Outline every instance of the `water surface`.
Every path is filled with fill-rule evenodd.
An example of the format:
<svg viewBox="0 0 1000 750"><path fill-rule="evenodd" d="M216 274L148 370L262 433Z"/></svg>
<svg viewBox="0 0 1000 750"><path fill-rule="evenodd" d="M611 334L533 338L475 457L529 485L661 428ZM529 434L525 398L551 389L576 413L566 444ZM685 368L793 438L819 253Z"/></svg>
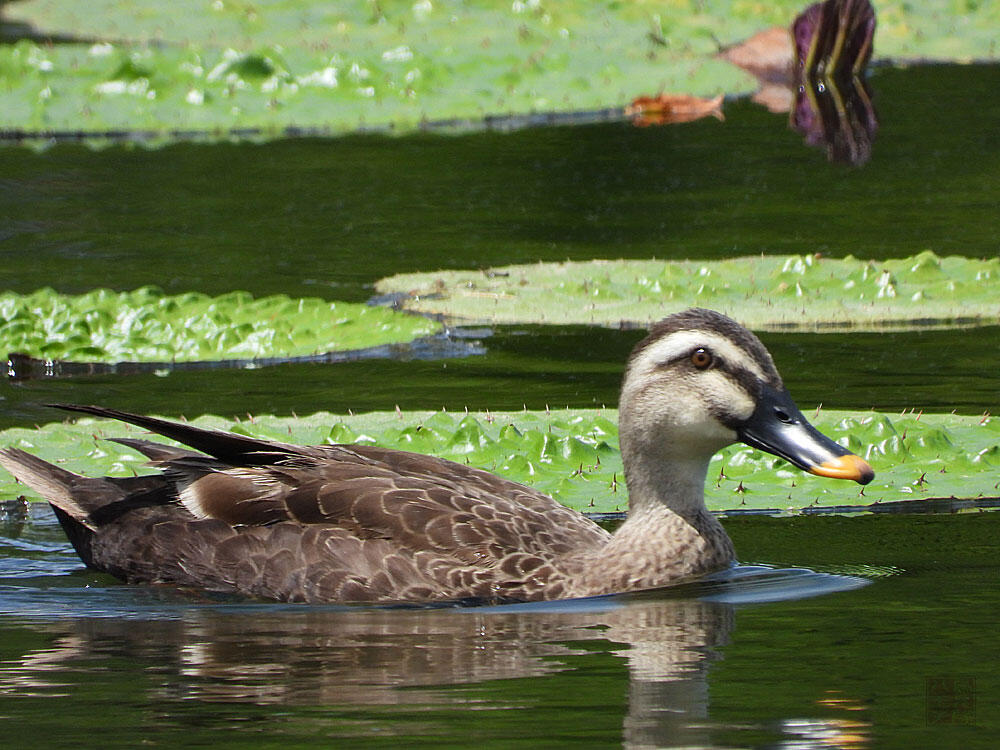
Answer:
<svg viewBox="0 0 1000 750"><path fill-rule="evenodd" d="M9 739L31 726L31 740L6 746L70 747L102 728L102 743L112 747L199 745L301 747L320 745L538 747L568 744L682 747L845 747L884 746L989 747L999 728L1000 683L994 672L1000 650L992 633L998 597L1000 513L920 517L742 518L725 521L745 565L699 584L629 596L554 603L466 609L388 609L275 605L201 596L167 587L131 587L81 569L49 511L35 506L28 520L7 520L0 538L4 564L0 572L0 727Z"/></svg>
<svg viewBox="0 0 1000 750"><path fill-rule="evenodd" d="M156 150L122 146L93 151L82 145L57 145L42 153L4 147L0 197L0 249L7 288L27 292L46 285L68 293L105 285L124 290L151 283L173 293L194 290L217 295L240 288L256 294L281 293L360 301L368 298L374 280L398 272L593 258L719 258L762 253L821 253L872 258L900 257L930 248L940 255L993 256L997 251L1000 227L988 214L1000 201L1000 104L992 94L1000 83L1000 66L930 66L904 70L878 69L871 78L880 126L871 163L861 169L827 164L822 151L805 147L784 119L746 101L727 102L725 124L712 119L671 127L637 128L628 123L529 129L510 133L422 134L398 138L374 135L279 141L266 144L180 144Z"/></svg>
<svg viewBox="0 0 1000 750"><path fill-rule="evenodd" d="M0 729L6 747L136 746L516 746L897 747L994 747L1000 736L997 619L999 514L986 512L943 515L725 519L744 567L695 587L571 604L467 610L290 607L204 597L166 587L132 588L82 569L51 516L42 506L0 519ZM284 293L363 301L377 278L394 272L546 260L628 257L708 258L776 251L889 258L931 249L940 254L995 255L1000 244L1000 144L997 66L939 67L877 71L872 79L881 124L872 161L861 170L828 164L775 117L744 101L727 106L727 121L644 129L615 124L459 135L372 136L251 144L177 145L158 150L59 146L40 153L6 147L0 188L0 254L6 288L27 292L47 284L67 293L104 285L124 290L152 282L170 291ZM51 420L46 401L90 402L167 415L278 413L404 408L507 409L616 404L622 361L641 333L520 326L476 334L486 354L456 359L289 364L252 370L216 369L1 382L0 427ZM1000 395L995 366L998 328L964 331L763 335L802 407L995 411Z"/></svg>
<svg viewBox="0 0 1000 750"><path fill-rule="evenodd" d="M93 151L79 145L59 145L41 153L6 147L0 194L0 254L6 288L27 292L46 285L71 293L105 285L124 290L151 283L171 291L282 293L364 301L376 279L395 272L548 260L630 257L703 258L782 252L893 258L929 249L943 255L993 256L1000 245L1000 224L991 218L1000 202L1000 106L990 93L1000 82L999 66L931 66L906 70L878 69L872 79L881 124L873 158L862 170L828 164L820 151L805 147L783 119L745 101L727 103L727 121L641 129L622 123L459 135L359 136L252 144L180 144L156 150L122 146ZM343 365L299 364L261 370L76 378L70 382L0 383L0 426L48 421L45 401L87 401L170 415L273 413L401 408L506 409L615 404L623 357L639 334L529 327L499 330L486 341L487 357L444 362L356 362ZM980 331L834 335L770 334L764 337L797 398L806 407L959 410L967 414L995 410L1000 391L992 366L999 330L995 327Z"/></svg>

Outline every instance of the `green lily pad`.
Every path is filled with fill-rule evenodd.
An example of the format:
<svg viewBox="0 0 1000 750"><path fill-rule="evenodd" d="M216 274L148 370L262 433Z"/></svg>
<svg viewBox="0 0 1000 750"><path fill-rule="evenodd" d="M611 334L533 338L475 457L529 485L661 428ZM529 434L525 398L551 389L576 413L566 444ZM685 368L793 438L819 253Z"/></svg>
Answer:
<svg viewBox="0 0 1000 750"><path fill-rule="evenodd" d="M377 282L378 292L409 294L403 306L413 311L442 314L454 320L499 323L581 324L646 326L669 314L694 305L724 311L754 329L803 328L821 330L825 327L868 329L931 326L989 324L1000 321L1000 258L980 260L957 257L940 257L928 250L912 257L882 261L862 260L850 256L840 259L803 255L745 257L719 261L605 260L508 266L478 271L447 271L401 274Z"/></svg>
<svg viewBox="0 0 1000 750"><path fill-rule="evenodd" d="M167 140L179 133L225 138L231 130L252 131L257 138L281 137L288 128L335 134L373 128L402 132L418 129L430 121L461 130L484 116L624 107L637 95L666 87L704 96L754 90L754 78L714 56L714 44L708 36L697 40L698 56L691 55L691 45L668 49L649 42L647 19L622 19L597 13L587 20L568 19L569 27L531 12L514 13L508 5L499 9L455 8L463 22L455 23L438 9L425 22L415 23L408 8L393 25L352 18L323 27L323 40L303 44L298 24L282 34L257 34L251 47L240 33L215 42L184 40L180 45L113 42L48 46L25 40L0 47L0 130L86 132L138 132ZM592 34L605 21L612 25Z"/></svg>
<svg viewBox="0 0 1000 750"><path fill-rule="evenodd" d="M365 443L431 454L477 466L539 488L571 507L588 512L613 512L627 509L627 497L617 439L617 413L611 409L500 413L386 412L347 416L318 413L305 418L259 417L236 424L211 415L198 418L193 424L301 444ZM875 467L876 479L864 488L852 482L820 478L798 471L782 460L741 445L731 446L712 459L706 484L707 505L713 510L762 509L785 512L820 507L859 507L881 502L948 497L975 499L1000 496L1000 420L952 415L857 413L822 410L809 417L825 433L863 456ZM102 438L147 435L144 431L116 422L84 418L75 423L52 423L34 430L13 427L0 433L0 445L19 447L82 474L128 476L145 470L141 455ZM0 480L0 499L31 493L5 475Z"/></svg>
<svg viewBox="0 0 1000 750"><path fill-rule="evenodd" d="M787 27L805 4L799 0L778 0L769 3L680 1L671 3L502 1L469 3L453 0L388 3L245 2L186 0L171 2L95 0L83 6L75 0L4 4L5 21L30 28L38 35L102 41L45 45L24 40L0 47L0 129L85 132L144 130L163 136L195 130L223 137L234 129L260 128L260 137L277 136L288 126L341 132L376 126L402 131L419 127L427 120L463 123L493 114L596 109L627 105L633 97L665 91L702 95L749 93L757 85L749 75L713 57L720 48L774 25ZM954 8L932 0L880 1L874 55L884 58L958 61L996 59L997 3L965 2Z"/></svg>
<svg viewBox="0 0 1000 750"><path fill-rule="evenodd" d="M46 288L25 296L11 292L0 294L0 352L17 352L44 359L84 362L166 362L291 357L405 342L440 331L441 324L423 318L356 303L330 302L314 298L298 299L280 295L255 299L247 292L234 292L214 298L200 293L167 295L157 289L148 287L121 293L101 288L82 295L64 295Z"/></svg>

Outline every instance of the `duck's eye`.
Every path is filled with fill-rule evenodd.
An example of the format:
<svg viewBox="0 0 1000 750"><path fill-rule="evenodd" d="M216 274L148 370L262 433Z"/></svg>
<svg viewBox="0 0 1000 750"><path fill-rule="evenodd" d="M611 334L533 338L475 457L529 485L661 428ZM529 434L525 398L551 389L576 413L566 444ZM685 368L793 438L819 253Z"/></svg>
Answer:
<svg viewBox="0 0 1000 750"><path fill-rule="evenodd" d="M708 368L713 364L714 358L711 352L704 348L698 348L691 353L690 358L691 363L699 370L704 370Z"/></svg>

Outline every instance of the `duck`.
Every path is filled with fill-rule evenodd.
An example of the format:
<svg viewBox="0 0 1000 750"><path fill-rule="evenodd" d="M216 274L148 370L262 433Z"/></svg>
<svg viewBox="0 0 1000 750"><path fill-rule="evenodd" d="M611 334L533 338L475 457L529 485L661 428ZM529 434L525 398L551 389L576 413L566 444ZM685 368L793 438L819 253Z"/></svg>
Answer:
<svg viewBox="0 0 1000 750"><path fill-rule="evenodd" d="M812 427L789 395L767 349L754 334L725 314L692 307L655 323L627 358L619 402L619 439L629 500L626 518L613 533L537 490L483 470L428 455L368 445L293 445L98 406L52 404L70 412L119 420L183 444L179 448L143 438L110 438L144 455L159 473L125 478L80 476L15 447L0 451L0 465L50 503L69 539L85 565L131 584L167 584L185 589L288 602L393 604L502 603L590 597L662 588L735 565L734 546L717 517L705 507L704 486L711 456L738 440L776 456L813 475L869 483L875 475L869 463Z"/></svg>

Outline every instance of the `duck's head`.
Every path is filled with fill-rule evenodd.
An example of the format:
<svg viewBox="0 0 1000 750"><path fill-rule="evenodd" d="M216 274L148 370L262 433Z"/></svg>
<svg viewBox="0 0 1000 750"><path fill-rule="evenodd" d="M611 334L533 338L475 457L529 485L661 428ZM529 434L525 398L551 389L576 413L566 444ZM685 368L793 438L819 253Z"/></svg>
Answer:
<svg viewBox="0 0 1000 750"><path fill-rule="evenodd" d="M704 461L722 447L738 441L783 458L799 468L820 476L851 479L866 485L875 475L870 465L814 428L804 417L785 388L768 351L755 335L727 316L705 309L690 309L664 319L635 347L628 361L620 402L622 454L640 460L643 453L649 460Z"/></svg>

